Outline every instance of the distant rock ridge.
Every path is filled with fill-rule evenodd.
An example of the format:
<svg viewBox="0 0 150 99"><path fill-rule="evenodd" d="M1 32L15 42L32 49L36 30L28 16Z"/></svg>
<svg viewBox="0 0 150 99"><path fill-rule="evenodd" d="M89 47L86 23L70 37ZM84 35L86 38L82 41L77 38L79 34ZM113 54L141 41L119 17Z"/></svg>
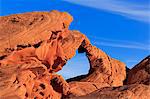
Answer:
<svg viewBox="0 0 150 99"><path fill-rule="evenodd" d="M132 68L128 73L127 82L127 84L143 84L150 85L150 55L148 56L139 63Z"/></svg>
<svg viewBox="0 0 150 99"><path fill-rule="evenodd" d="M74 30L69 30L69 26L73 19L72 16L65 12L61 12L54 10L50 12L32 12L20 14L16 14L8 16L4 16L0 17L0 23L1 21L0 30L0 80L0 99L50 99L73 98L89 98L95 96L94 94L103 93L103 91L110 97L117 97L121 99L120 92L123 88L118 86L127 86L126 90L134 90L134 88L140 88L144 92L135 91L144 97L149 97L149 94L145 95L143 92L147 93L149 91L148 87L149 83L149 67L149 58L139 64L133 69L129 70L128 76L126 79L126 68L125 64L117 60L110 57L104 52L91 44L87 37L83 34L78 31ZM85 52L90 64L90 69L88 74L71 79L67 81L60 75L55 73L61 70L68 60L72 58L75 54L77 49L80 53ZM109 88L116 88L114 94L109 94L114 91ZM123 85L125 78L128 85ZM142 78L138 79L136 78L143 74ZM101 98L103 96L99 95L97 96ZM125 92L127 95L131 95ZM116 96L116 91L118 92ZM109 91L102 90L104 89ZM136 74L133 76L132 74Z"/></svg>

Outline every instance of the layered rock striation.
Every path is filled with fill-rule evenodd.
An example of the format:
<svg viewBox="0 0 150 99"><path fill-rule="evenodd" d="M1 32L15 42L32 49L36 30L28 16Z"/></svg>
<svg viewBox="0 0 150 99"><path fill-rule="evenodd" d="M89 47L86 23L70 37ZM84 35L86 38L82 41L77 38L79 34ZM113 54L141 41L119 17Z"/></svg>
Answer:
<svg viewBox="0 0 150 99"><path fill-rule="evenodd" d="M78 31L74 30L69 30L69 26L73 19L72 16L65 12L60 12L55 10L50 12L35 12L20 14L15 14L13 15L0 17L0 23L1 21L0 30L0 80L0 99L52 99L69 98L73 98L97 97L95 94L102 93L106 93L106 96L112 97L112 96L121 98L126 96L124 95L129 95L133 94L130 90L136 90L136 88L144 88L142 92L149 93L148 86L149 72L147 72L147 68L149 68L149 58L141 63L144 65L137 65L136 68L142 68L142 72L138 69L134 69L129 72L127 80L127 84L136 84L134 85L126 85L128 88L124 87L123 82L126 78L126 69L125 64L117 60L110 57L104 52L91 44L87 37L83 34ZM70 79L67 81L60 75L56 73L61 70L68 60L72 58L75 54L77 49L80 53L85 52L90 64L89 74ZM129 94L127 94L120 96L122 89L124 93L126 93L125 89L129 90ZM135 78L142 73L144 76L139 80ZM144 94L138 91L135 92L139 94L143 96ZM132 72L136 74L135 76L132 76ZM144 83L148 85L139 85ZM104 97L100 94L98 97ZM111 89L115 87L115 90ZM108 90L102 90L106 88ZM144 96L147 97L148 95ZM123 87L118 86L123 86Z"/></svg>
<svg viewBox="0 0 150 99"><path fill-rule="evenodd" d="M88 94L76 97L70 96L71 99L149 99L150 95L150 75L149 77L150 73L149 74L150 66L149 68L150 64L150 56L149 56L144 59L138 64L130 70L129 69L127 80L127 84L122 86L116 87L104 87L92 92Z"/></svg>
<svg viewBox="0 0 150 99"><path fill-rule="evenodd" d="M143 84L150 85L150 55L148 56L144 59L138 64L131 69L128 73L127 82L127 84Z"/></svg>

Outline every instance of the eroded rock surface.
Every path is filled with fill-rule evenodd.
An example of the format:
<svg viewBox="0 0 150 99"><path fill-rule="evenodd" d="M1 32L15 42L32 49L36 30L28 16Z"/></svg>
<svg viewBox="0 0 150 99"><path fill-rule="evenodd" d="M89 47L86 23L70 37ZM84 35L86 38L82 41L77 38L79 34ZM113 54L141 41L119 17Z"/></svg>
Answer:
<svg viewBox="0 0 150 99"><path fill-rule="evenodd" d="M108 87L102 88L85 96L83 96L71 98L69 99L148 99L150 96L150 86L148 86L141 84L135 84L131 85L128 85L130 86L125 85L121 87Z"/></svg>
<svg viewBox="0 0 150 99"><path fill-rule="evenodd" d="M102 88L100 88L97 90L92 92L85 95L79 95L81 96L74 95L73 97L73 94L68 96L67 98L72 99L149 99L150 95L150 81L149 72L150 68L149 70L150 60L150 56L149 56L144 59L138 64L130 70L128 70L128 74L127 81L126 80L127 85L125 85L118 87L108 87L106 86ZM86 90L90 89L87 87L86 87L87 88Z"/></svg>
<svg viewBox="0 0 150 99"><path fill-rule="evenodd" d="M66 95L69 88L66 81L61 77L54 72L56 72L62 69L62 68L66 63L68 59L72 58L75 54L75 52L78 48L84 39L84 35L76 31L71 31L67 29L69 25L73 18L67 13L55 11L49 12L35 12L31 13L19 14L3 17L0 18L1 23L2 22L0 35L2 35L0 40L1 44L0 46L1 50L0 57L1 55L0 64L0 97L3 98L7 98L7 99L12 97L17 98L23 98L21 99L27 98L31 99L32 98L48 98L57 99L61 98L62 94Z"/></svg>
<svg viewBox="0 0 150 99"><path fill-rule="evenodd" d="M94 46L92 46L87 38L84 39L86 40L84 40L79 48L79 52L86 52L87 58L89 59L90 67L89 73L86 75L84 75L73 78L67 80L72 87L71 86L72 90L70 91L70 95L67 97L71 97L73 96L75 97L85 95L91 93L91 92L101 88L109 86L122 86L124 81L126 77L126 71L125 64L119 61L112 58L105 53L101 50ZM71 82L73 81L80 81L78 82ZM97 89L96 88L97 86Z"/></svg>
<svg viewBox="0 0 150 99"><path fill-rule="evenodd" d="M107 87L114 88L114 87L123 86L123 82L126 77L126 73L125 64L117 60L110 57L104 52L91 44L87 37L78 31L73 31L68 29L70 24L73 19L68 13L56 11L55 10L50 12L34 12L0 17L0 23L1 21L0 30L0 91L0 98L5 99L55 99L77 97L89 94L95 92L100 89ZM68 60L72 58L75 54L76 50L80 52L85 52L90 64L90 69L88 74L83 76L76 79L71 79L66 82L61 75L55 73L61 70ZM149 91L147 85L131 85L131 89L129 85L129 91L139 86L145 90ZM127 83L134 83L135 80L133 81L129 79ZM120 95L120 89L116 88L118 92ZM144 66L148 62L143 62ZM110 91L108 90L108 96ZM141 92L137 94L142 94Z"/></svg>
<svg viewBox="0 0 150 99"><path fill-rule="evenodd" d="M143 84L150 85L150 56L148 56L144 59L138 64L129 71L127 80L127 84Z"/></svg>
<svg viewBox="0 0 150 99"><path fill-rule="evenodd" d="M69 83L70 89L68 92L68 95L65 97L68 98L75 97L87 95L88 94L101 88L111 86L105 83L100 83L88 82L74 81L76 82L71 82Z"/></svg>
<svg viewBox="0 0 150 99"><path fill-rule="evenodd" d="M82 43L82 44L79 49L79 51L85 51L88 59L89 59L90 66L90 70L88 76L83 79L80 80L83 81L91 82L102 83L106 83L110 85L111 86L119 86L123 85L123 81L126 77L126 73L125 70L126 72L125 64L117 60L112 58L109 56L104 52L96 47L91 45L88 40L85 39Z"/></svg>
<svg viewBox="0 0 150 99"><path fill-rule="evenodd" d="M4 54L3 53L8 51L9 50L15 50L13 49L17 46L15 45L29 46L30 43L32 45L37 43L43 40L48 40L51 35L61 31L65 30L66 27L67 29L70 23L73 19L68 13L64 12L59 12L55 10L50 12L33 12L21 14L16 14L8 16L2 17L0 17L0 23L1 21L0 30L0 50L0 54Z"/></svg>

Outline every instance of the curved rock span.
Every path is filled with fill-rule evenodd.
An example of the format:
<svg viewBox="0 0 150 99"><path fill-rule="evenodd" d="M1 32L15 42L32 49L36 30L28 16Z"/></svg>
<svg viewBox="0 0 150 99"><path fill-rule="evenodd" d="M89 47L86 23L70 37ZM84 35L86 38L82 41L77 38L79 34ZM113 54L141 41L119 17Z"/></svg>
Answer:
<svg viewBox="0 0 150 99"><path fill-rule="evenodd" d="M1 21L0 30L0 91L0 99L51 99L70 98L84 96L94 92L102 89L107 87L112 88L116 87L123 86L123 82L126 78L126 69L125 64L117 60L110 57L104 52L91 44L87 37L83 34L78 31L74 30L69 30L69 26L73 19L72 16L65 12L60 12L55 10L50 12L35 12L20 14L15 14L13 15L0 17L0 23ZM68 80L68 82L60 75L55 73L61 70L68 60L72 58L75 54L77 49L80 53L85 52L90 64L90 69L88 74L73 78ZM129 75L127 79L127 84L134 84L138 79L133 80L129 78L133 71L134 73L139 69L129 71ZM128 85L131 86L131 89L139 86L143 87L143 92L150 90L145 90L149 86L145 85ZM149 78L148 75L141 80ZM108 89L108 95L112 90ZM116 88L117 91L121 91L120 89ZM146 68L150 68L147 65ZM144 96L148 98L148 95ZM145 94L141 94L142 96ZM98 96L101 97L101 95ZM136 77L131 77L132 78Z"/></svg>
<svg viewBox="0 0 150 99"><path fill-rule="evenodd" d="M129 69L127 80L127 85L125 85L117 87L107 87L99 88L98 90L90 92L89 94L81 95L77 97L76 97L72 95L68 96L68 98L75 99L149 99L150 95L150 56L149 56L144 59L138 64L130 70ZM85 89L82 87L80 87L80 91L82 91Z"/></svg>

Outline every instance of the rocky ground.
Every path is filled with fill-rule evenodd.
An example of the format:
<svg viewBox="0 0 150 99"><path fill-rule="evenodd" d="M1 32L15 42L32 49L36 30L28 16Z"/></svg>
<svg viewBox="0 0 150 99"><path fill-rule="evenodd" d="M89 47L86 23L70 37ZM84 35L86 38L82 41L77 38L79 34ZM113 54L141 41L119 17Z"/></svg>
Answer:
<svg viewBox="0 0 150 99"><path fill-rule="evenodd" d="M72 16L65 12L54 11L48 12L34 12L0 17L0 23L1 21L0 30L0 99L65 99L148 99L150 96L150 56L147 57L134 67L130 70L126 68L126 65L118 60L112 58L104 52L91 44L87 37L83 34L78 31L74 30L69 30L68 28L73 19ZM61 70L68 60L72 58L75 54L76 50L80 53L85 52L90 64L90 69L88 74L72 78L66 80L60 75L55 73Z"/></svg>

